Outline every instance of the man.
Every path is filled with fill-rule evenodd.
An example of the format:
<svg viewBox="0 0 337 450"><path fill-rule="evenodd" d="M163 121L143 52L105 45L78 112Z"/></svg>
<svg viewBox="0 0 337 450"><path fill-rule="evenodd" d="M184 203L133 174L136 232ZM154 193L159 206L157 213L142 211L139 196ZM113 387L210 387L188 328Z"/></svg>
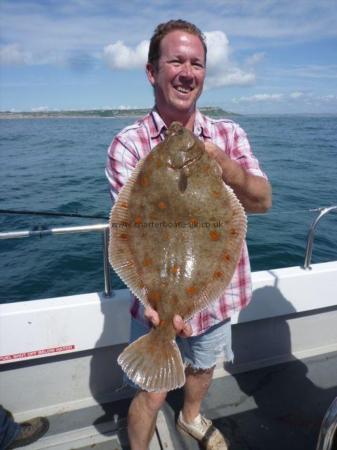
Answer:
<svg viewBox="0 0 337 450"><path fill-rule="evenodd" d="M173 121L179 121L205 142L206 149L212 157L216 159L221 167L224 182L231 186L247 212L265 212L271 205L271 188L256 159L252 154L246 135L238 125L228 120L213 120L202 115L196 108L196 103L202 92L206 71L206 56L207 50L203 35L197 27L185 21L179 20L168 22L157 27L151 40L146 71L148 79L154 90L155 108L141 120L121 131L115 138L109 148L106 172L114 199L140 158L145 157L165 136L165 131ZM181 339L186 367L186 383L184 387L184 405L178 419L177 427L194 437L206 449L227 449L225 439L209 420L200 415L201 402L206 394L211 381L217 357L224 351L227 359L231 360L233 356L231 348L230 317L232 313L246 306L251 296L250 269L246 243L235 273L228 289L215 305L197 314L186 324L179 315L174 318L174 326ZM166 397L166 392L151 392L139 391L131 403L128 416L128 434L132 450L147 450L155 428L157 414ZM159 322L158 314L150 308L143 309L135 299L131 309L132 319L131 341L146 333L144 316L155 327Z"/></svg>

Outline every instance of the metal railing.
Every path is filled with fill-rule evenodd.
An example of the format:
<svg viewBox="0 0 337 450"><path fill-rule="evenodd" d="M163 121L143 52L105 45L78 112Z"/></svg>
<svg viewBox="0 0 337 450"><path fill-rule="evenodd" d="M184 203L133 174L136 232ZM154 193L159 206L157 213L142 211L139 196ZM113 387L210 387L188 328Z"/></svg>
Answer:
<svg viewBox="0 0 337 450"><path fill-rule="evenodd" d="M10 239L32 237L41 237L47 235L52 235L72 233L103 232L103 257L104 279L104 296L111 296L111 284L110 269L108 257L109 229L109 224L93 224L95 225L90 225L70 227L51 228L39 227L35 227L31 230L8 232L0 232L0 239Z"/></svg>
<svg viewBox="0 0 337 450"><path fill-rule="evenodd" d="M328 409L324 417L321 427L320 431L317 445L316 450L331 450L334 442L334 438L337 440L336 432L337 428L337 396Z"/></svg>
<svg viewBox="0 0 337 450"><path fill-rule="evenodd" d="M311 264L312 251L315 234L316 228L318 224L322 217L326 215L328 213L334 210L337 210L337 205L336 205L328 207L322 208L321 208L318 215L314 220L309 230L308 234L306 250L305 255L304 265L304 269L309 270L311 269L310 263Z"/></svg>
<svg viewBox="0 0 337 450"><path fill-rule="evenodd" d="M106 222L105 224L97 224L81 226L53 228L49 228L42 226L35 227L31 230L8 232L0 232L0 239L10 239L30 237L35 237L33 236L41 237L47 235L52 235L72 233L102 232L103 240L103 258L104 280L104 295L111 296L112 289L111 284L110 267L108 258L109 226ZM337 210L337 205L332 206L319 209L319 214L314 220L309 230L308 235L304 263L303 269L311 269L310 263L311 264L312 251L316 228L322 217L333 210Z"/></svg>

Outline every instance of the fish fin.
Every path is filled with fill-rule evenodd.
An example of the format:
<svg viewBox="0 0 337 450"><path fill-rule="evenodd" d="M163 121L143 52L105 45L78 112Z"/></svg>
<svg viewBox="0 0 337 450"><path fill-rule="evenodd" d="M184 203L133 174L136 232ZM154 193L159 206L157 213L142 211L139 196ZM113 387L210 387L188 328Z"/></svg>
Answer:
<svg viewBox="0 0 337 450"><path fill-rule="evenodd" d="M150 392L168 391L179 388L185 384L185 377L184 366L178 346L174 339L159 340L157 329L153 328L147 335L141 337L126 347L122 353L118 357L118 363L129 378L142 389Z"/></svg>
<svg viewBox="0 0 337 450"><path fill-rule="evenodd" d="M231 258L225 262L223 273L221 279L215 281L214 278L202 291L195 299L196 304L195 308L189 317L185 317L185 319L189 319L197 312L209 306L222 295L232 279L241 255L241 252L247 230L247 218L243 207L231 187L225 184L228 196L229 209L233 210L232 218L226 226L227 230L235 230L235 232L227 242L225 251Z"/></svg>
<svg viewBox="0 0 337 450"><path fill-rule="evenodd" d="M117 199L110 213L109 226L110 233L109 248L109 262L115 271L125 283L136 297L140 299L143 303L146 302L146 293L140 276L137 271L136 267L133 263L133 256L128 245L127 239L123 241L123 233L127 238L128 225L128 203L131 190L143 166L145 159L141 159L138 163L125 184L120 191Z"/></svg>

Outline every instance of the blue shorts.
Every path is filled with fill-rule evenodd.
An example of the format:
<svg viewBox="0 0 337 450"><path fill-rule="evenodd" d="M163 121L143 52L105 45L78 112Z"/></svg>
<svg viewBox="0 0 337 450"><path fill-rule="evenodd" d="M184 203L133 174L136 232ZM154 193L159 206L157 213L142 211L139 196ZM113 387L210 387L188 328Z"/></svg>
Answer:
<svg viewBox="0 0 337 450"><path fill-rule="evenodd" d="M233 361L233 354L231 344L231 323L230 318L224 321L211 327L207 331L200 335L184 338L177 337L177 343L180 349L185 366L191 367L194 369L209 369L215 366L218 358L224 356L225 361ZM131 321L131 331L130 342L134 341L149 331L145 325L138 321L132 318Z"/></svg>

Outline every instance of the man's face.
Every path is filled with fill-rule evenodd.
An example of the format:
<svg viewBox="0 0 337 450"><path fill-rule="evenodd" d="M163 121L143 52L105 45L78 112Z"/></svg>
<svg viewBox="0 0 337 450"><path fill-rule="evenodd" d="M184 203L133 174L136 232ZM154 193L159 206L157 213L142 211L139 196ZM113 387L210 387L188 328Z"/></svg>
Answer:
<svg viewBox="0 0 337 450"><path fill-rule="evenodd" d="M199 38L195 35L179 30L175 30L166 35L161 42L161 55L158 63L158 67L154 67L150 64L147 65L147 71L148 79L154 87L155 92L156 104L160 113L165 117L172 119L181 117L194 111L197 100L201 94L205 77L205 54L203 46Z"/></svg>

